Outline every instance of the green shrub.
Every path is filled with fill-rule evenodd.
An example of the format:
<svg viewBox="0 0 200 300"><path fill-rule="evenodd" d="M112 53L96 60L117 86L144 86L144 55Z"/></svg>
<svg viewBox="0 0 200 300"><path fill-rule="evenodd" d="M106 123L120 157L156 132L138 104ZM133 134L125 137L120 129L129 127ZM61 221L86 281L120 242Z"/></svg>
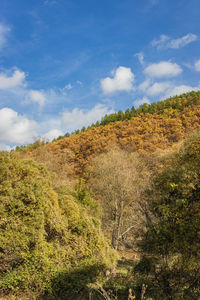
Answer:
<svg viewBox="0 0 200 300"><path fill-rule="evenodd" d="M110 249L101 232L100 227L100 222L98 218L90 215L88 206L90 202L82 199L81 203L76 196L76 191L69 192L65 187L60 187L55 190L52 187L52 182L53 176L47 172L44 166L30 160L19 160L14 153L0 152L0 289L3 294L16 293L14 294L30 292L34 294L40 295L44 294L55 295L56 291L60 291L60 279L55 283L57 278L65 278L60 274L65 274L66 281L64 285L68 290L73 289L76 282L76 291L89 281L94 281L105 268L114 261L114 254ZM90 272L87 282L84 278L73 277L70 274L78 272L81 268L83 274L87 273L88 268L96 270L95 272Z"/></svg>

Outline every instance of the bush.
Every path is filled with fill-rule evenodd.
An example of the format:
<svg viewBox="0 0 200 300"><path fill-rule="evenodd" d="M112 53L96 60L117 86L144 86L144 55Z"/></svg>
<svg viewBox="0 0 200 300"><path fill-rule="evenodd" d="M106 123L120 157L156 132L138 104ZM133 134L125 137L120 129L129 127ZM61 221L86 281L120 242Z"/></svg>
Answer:
<svg viewBox="0 0 200 300"><path fill-rule="evenodd" d="M45 167L30 160L19 160L14 153L0 152L0 270L0 289L3 294L7 294L14 292L15 294L28 292L39 295L44 294L55 294L55 290L59 290L59 279L55 285L55 278L59 278L58 274L65 274L68 279L71 273L77 270L88 270L88 266L96 271L90 274L89 281L93 281L102 271L106 267L114 261L114 256L103 236L100 229L100 223L98 219L90 215L88 206L91 201L83 200L83 194L81 203L77 196L77 192L69 192L65 187L61 187L54 190L52 187L52 175L46 171ZM69 289L74 287L73 277L71 276L70 282L66 279L65 286ZM76 281L77 289L82 287L85 281L76 277Z"/></svg>

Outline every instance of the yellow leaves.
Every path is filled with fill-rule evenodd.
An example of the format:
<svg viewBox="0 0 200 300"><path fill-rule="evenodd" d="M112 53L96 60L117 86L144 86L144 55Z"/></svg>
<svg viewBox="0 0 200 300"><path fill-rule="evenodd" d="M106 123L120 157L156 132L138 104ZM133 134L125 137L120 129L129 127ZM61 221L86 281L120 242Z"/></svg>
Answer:
<svg viewBox="0 0 200 300"><path fill-rule="evenodd" d="M183 106L186 100L183 98L169 100L169 106L163 108L162 113L146 114L137 115L130 120L121 121L110 123L105 126L93 127L76 135L75 134L67 138L42 146L37 149L33 149L27 154L39 162L44 162L48 169L56 173L64 179L71 177L82 175L89 161L98 154L107 151L114 143L128 151L140 151L150 153L156 150L157 148L164 149L183 139L188 133L195 129L200 127L200 105L187 106L181 111L171 106Z"/></svg>
<svg viewBox="0 0 200 300"><path fill-rule="evenodd" d="M193 188L191 189L196 189L194 183L190 182L188 185L188 187Z"/></svg>

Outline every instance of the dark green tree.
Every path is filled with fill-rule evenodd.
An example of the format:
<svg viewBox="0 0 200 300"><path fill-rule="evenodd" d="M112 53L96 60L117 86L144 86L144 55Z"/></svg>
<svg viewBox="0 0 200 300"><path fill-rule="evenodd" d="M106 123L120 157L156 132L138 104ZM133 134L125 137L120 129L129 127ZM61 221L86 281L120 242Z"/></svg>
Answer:
<svg viewBox="0 0 200 300"><path fill-rule="evenodd" d="M179 152L173 155L169 164L160 175L155 178L152 188L148 193L151 197L151 210L155 217L155 221L148 229L140 245L143 251L148 254L138 265L136 269L147 275L147 282L149 279L156 290L157 287L157 299L185 300L194 299L199 299L200 293L200 171L199 167L200 163L200 133L198 133L188 138Z"/></svg>

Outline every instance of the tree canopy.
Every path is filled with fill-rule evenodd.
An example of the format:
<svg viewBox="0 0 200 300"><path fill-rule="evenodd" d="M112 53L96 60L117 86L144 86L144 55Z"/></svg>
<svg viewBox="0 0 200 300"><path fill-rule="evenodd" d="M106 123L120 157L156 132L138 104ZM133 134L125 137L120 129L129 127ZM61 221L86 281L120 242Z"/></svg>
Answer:
<svg viewBox="0 0 200 300"><path fill-rule="evenodd" d="M60 186L55 189L52 188L52 175L41 165L31 160L19 160L14 153L0 152L0 288L1 292L8 293L12 290L14 293L31 291L37 294L51 294L56 299L62 285L62 293L79 290L88 283L113 262L115 255L110 249L101 231L98 216L94 216L92 213L96 206L95 202L90 198L83 184L71 191L64 186ZM81 267L90 268L90 276L87 276L87 282L84 281L81 274ZM73 280L70 276L72 271L78 273ZM62 284L57 282L63 281L62 276L66 277Z"/></svg>

